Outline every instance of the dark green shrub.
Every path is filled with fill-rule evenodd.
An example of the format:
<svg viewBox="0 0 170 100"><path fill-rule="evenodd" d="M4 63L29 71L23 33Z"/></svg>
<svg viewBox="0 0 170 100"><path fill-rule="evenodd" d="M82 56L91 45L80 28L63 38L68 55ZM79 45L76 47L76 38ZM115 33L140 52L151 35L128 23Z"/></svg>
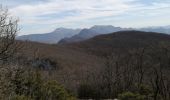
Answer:
<svg viewBox="0 0 170 100"><path fill-rule="evenodd" d="M78 97L82 99L95 99L104 98L102 96L104 95L101 95L101 91L103 91L99 89L99 86L96 86L92 84L83 83L81 84L80 85L78 89Z"/></svg>
<svg viewBox="0 0 170 100"><path fill-rule="evenodd" d="M138 85L136 86L137 88L135 91L142 95L150 95L152 92L151 88L147 85L143 84Z"/></svg>
<svg viewBox="0 0 170 100"><path fill-rule="evenodd" d="M12 97L11 100L34 100L29 97L22 95L16 95Z"/></svg>
<svg viewBox="0 0 170 100"><path fill-rule="evenodd" d="M11 86L13 87L15 95L14 96L12 100L45 100L75 100L75 98L68 93L64 88L64 87L59 84L55 81L46 80L48 81L43 80L40 73L36 71L26 71L19 69L18 69L15 74L11 81L12 85Z"/></svg>
<svg viewBox="0 0 170 100"><path fill-rule="evenodd" d="M75 98L73 96L69 95L67 91L63 88L64 87L60 85L55 81L50 81L46 83L45 83L43 87L43 98L41 99L45 100L49 99L50 100L74 100Z"/></svg>
<svg viewBox="0 0 170 100"><path fill-rule="evenodd" d="M121 94L118 95L120 96L118 96L120 100L147 100L144 98L147 98L143 95L137 94L130 92L125 92Z"/></svg>

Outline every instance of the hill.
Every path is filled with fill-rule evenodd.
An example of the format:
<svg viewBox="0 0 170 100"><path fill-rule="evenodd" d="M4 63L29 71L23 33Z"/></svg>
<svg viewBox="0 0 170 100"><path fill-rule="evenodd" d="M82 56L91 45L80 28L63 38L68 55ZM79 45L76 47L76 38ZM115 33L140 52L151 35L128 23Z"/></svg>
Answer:
<svg viewBox="0 0 170 100"><path fill-rule="evenodd" d="M75 43L67 44L72 47L81 49L92 52L96 54L102 54L111 53L113 50L120 49L121 51L125 49L132 48L136 48L145 47L160 43L164 41L164 42L166 41L170 42L170 35L161 33L148 32L136 31L121 31L110 34L100 35L85 41Z"/></svg>

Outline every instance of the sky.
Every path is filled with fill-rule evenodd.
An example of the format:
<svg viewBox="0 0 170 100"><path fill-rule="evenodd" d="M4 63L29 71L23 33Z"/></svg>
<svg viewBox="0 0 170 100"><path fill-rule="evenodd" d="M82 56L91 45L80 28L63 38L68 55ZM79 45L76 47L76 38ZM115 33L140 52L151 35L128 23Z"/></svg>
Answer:
<svg viewBox="0 0 170 100"><path fill-rule="evenodd" d="M19 35L33 34L50 32L60 27L73 28L79 28L90 27L94 25L110 25L124 27L133 27L135 28L153 26L163 26L170 25L170 0L0 0L0 4L1 4L9 9L10 16L13 16L20 19L19 23L20 29Z"/></svg>

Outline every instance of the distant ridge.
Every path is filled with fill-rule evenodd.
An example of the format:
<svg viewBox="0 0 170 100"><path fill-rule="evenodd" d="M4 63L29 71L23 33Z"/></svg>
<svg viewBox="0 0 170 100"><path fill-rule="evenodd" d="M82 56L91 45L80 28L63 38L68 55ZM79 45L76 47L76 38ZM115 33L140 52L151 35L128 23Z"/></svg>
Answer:
<svg viewBox="0 0 170 100"><path fill-rule="evenodd" d="M52 32L43 34L35 34L20 36L16 38L19 40L26 40L38 42L42 43L57 44L65 44L77 42L83 41L94 37L98 35L105 34L107 34L120 31L132 30L136 30L148 32L154 32L170 34L170 26L155 27L139 28L141 29L133 28L125 28L117 27L110 25L96 25L92 27L87 29L74 29L62 28L58 28Z"/></svg>

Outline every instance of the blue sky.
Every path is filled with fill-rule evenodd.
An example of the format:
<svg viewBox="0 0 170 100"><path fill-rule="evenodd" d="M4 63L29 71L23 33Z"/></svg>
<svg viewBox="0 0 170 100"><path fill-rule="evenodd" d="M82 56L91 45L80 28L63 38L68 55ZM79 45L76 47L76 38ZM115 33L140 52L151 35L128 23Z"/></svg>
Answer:
<svg viewBox="0 0 170 100"><path fill-rule="evenodd" d="M39 33L44 33L52 31L57 28L60 27L75 28L79 28L90 27L94 25L111 25L125 27L136 27L159 26L163 26L170 25L170 0L0 0L0 2L3 6L7 6L9 9L9 11L12 16L19 17L21 30L19 34L20 35Z"/></svg>

